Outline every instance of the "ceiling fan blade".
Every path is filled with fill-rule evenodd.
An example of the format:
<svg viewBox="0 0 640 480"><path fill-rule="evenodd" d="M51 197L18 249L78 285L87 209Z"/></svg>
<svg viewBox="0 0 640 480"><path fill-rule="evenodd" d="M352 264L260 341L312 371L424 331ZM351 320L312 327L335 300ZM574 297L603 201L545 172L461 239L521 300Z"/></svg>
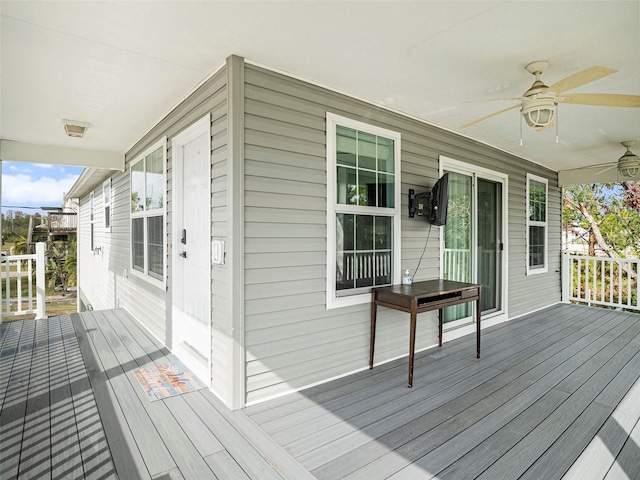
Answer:
<svg viewBox="0 0 640 480"><path fill-rule="evenodd" d="M606 168L595 173L594 172L594 176L597 176L605 172L617 167L617 164L612 164L614 165L611 165Z"/></svg>
<svg viewBox="0 0 640 480"><path fill-rule="evenodd" d="M600 79L617 72L617 70L607 67L595 66L590 68L569 76L557 82L549 87L549 89L557 94L573 89Z"/></svg>
<svg viewBox="0 0 640 480"><path fill-rule="evenodd" d="M640 107L640 96L636 95L612 94L566 94L561 97L560 102L565 103L602 106L627 107Z"/></svg>
<svg viewBox="0 0 640 480"><path fill-rule="evenodd" d="M473 125L490 118L498 115L507 111L515 108L520 107L520 104L516 104L511 106L497 111L479 118L473 121L460 126L459 128L465 128Z"/></svg>

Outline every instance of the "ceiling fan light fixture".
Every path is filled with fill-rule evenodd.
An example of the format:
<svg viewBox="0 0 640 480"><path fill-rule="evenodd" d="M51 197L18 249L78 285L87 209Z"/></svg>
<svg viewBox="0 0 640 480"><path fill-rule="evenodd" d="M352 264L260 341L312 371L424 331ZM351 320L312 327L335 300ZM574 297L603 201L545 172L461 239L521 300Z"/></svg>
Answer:
<svg viewBox="0 0 640 480"><path fill-rule="evenodd" d="M554 95L550 95L538 94L535 99L528 100L524 100L521 107L521 113L528 126L535 128L545 127L553 122L554 118L555 118L557 106Z"/></svg>
<svg viewBox="0 0 640 480"><path fill-rule="evenodd" d="M624 145L628 143L634 144L630 142L623 142L623 145L626 146L627 150L623 156L618 160L618 171L621 176L628 178L634 177L640 173L640 158L636 155L631 152L630 147L632 145Z"/></svg>

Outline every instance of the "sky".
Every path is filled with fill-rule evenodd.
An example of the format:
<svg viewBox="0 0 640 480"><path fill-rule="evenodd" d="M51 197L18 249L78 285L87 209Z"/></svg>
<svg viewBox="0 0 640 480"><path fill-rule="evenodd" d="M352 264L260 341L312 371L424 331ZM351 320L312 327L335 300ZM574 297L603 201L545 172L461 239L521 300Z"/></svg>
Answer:
<svg viewBox="0 0 640 480"><path fill-rule="evenodd" d="M2 161L2 211L13 210L20 210L26 213L37 213L41 207L61 207L63 202L63 194L69 190L83 170L82 167L34 164L30 163ZM34 209L24 207L36 207Z"/></svg>

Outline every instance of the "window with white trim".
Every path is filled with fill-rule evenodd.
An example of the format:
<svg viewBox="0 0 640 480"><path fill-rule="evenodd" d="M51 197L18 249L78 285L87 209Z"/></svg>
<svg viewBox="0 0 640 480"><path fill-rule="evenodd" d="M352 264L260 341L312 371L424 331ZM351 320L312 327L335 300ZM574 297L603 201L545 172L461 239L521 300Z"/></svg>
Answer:
<svg viewBox="0 0 640 480"><path fill-rule="evenodd" d="M107 233L111 231L111 180L110 178L103 183L103 209L104 225L104 229Z"/></svg>
<svg viewBox="0 0 640 480"><path fill-rule="evenodd" d="M361 303L369 301L372 287L399 283L400 271L400 134L392 131L328 113L327 122L327 309Z"/></svg>
<svg viewBox="0 0 640 480"><path fill-rule="evenodd" d="M165 203L166 181L165 177L166 145L166 139L150 148L133 162L130 169L131 215L131 267L133 273L160 286L164 285L166 267L165 242Z"/></svg>
<svg viewBox="0 0 640 480"><path fill-rule="evenodd" d="M548 228L547 221L548 199L548 180L544 178L531 174L527 174L527 183L526 187L527 205L527 275L532 274L545 273L548 269Z"/></svg>

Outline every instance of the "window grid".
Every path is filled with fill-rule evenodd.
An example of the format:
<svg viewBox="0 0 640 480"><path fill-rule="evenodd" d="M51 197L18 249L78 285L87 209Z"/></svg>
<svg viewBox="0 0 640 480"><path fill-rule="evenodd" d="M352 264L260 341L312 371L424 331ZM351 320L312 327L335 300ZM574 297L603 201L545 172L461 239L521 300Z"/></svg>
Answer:
<svg viewBox="0 0 640 480"><path fill-rule="evenodd" d="M327 196L332 202L328 207L328 238L333 244L328 246L328 308L367 301L370 287L393 284L399 275L399 252L393 249L395 244L399 249L399 218L396 179L399 161L399 134L328 114L328 135L328 157L328 180L335 191ZM343 301L334 302L337 298Z"/></svg>
<svg viewBox="0 0 640 480"><path fill-rule="evenodd" d="M103 196L104 230L109 233L111 229L111 179L109 179L103 183Z"/></svg>
<svg viewBox="0 0 640 480"><path fill-rule="evenodd" d="M542 177L538 177L532 174L527 174L527 243L528 247L527 256L527 274L545 273L548 269L547 260L548 256L547 225L548 191L548 181Z"/></svg>
<svg viewBox="0 0 640 480"><path fill-rule="evenodd" d="M166 139L146 151L131 165L130 172L131 202L131 259L132 273L160 286L164 286L166 265L166 258L164 244L165 207L164 203L166 184L164 169L166 146Z"/></svg>

